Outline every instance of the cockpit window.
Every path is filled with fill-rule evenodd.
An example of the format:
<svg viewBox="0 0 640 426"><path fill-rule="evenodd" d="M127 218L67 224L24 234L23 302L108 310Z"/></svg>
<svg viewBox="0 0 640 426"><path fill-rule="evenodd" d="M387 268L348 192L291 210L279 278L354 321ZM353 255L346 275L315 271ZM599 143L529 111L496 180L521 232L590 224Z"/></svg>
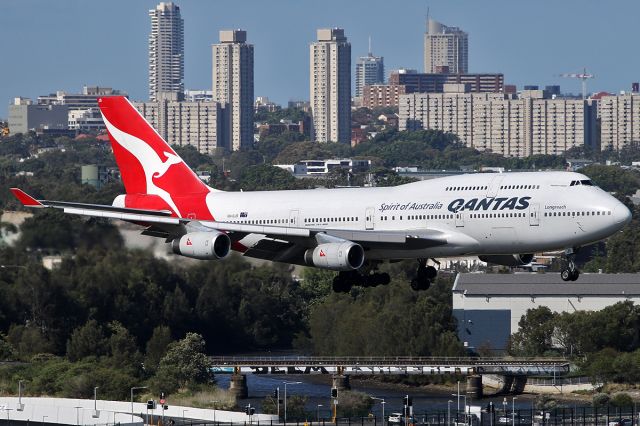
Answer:
<svg viewBox="0 0 640 426"><path fill-rule="evenodd" d="M575 180L570 183L570 186L583 185L590 186L594 186L591 180Z"/></svg>

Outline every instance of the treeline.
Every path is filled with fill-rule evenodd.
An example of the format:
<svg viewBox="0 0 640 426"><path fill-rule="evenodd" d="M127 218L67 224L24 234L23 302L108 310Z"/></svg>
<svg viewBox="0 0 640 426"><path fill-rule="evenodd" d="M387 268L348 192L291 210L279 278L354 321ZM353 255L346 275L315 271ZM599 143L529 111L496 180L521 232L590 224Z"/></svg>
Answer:
<svg viewBox="0 0 640 426"><path fill-rule="evenodd" d="M335 292L311 309L309 321L309 339L308 344L314 354L338 356L459 356L464 355L464 350L456 335L457 325L452 313L451 297L452 277L444 276L437 279L428 292L414 292L408 285L408 277L415 271L415 262L408 261L384 267L392 277L392 284L371 289L353 289L349 298Z"/></svg>
<svg viewBox="0 0 640 426"><path fill-rule="evenodd" d="M544 306L528 310L519 322L519 331L512 335L509 350L512 355L527 356L563 355L571 357L576 360L582 372L598 383L636 383L640 381L640 306L626 300L607 307L599 311L552 312L548 307Z"/></svg>

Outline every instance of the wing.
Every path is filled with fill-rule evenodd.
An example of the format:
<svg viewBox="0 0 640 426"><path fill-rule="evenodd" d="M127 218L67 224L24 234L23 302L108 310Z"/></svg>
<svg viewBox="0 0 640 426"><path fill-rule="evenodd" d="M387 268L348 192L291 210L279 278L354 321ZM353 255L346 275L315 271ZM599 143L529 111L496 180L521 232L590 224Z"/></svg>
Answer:
<svg viewBox="0 0 640 426"><path fill-rule="evenodd" d="M171 216L171 211L136 209L116 206L45 200L37 200L18 188L10 188L13 195L27 207L38 208L52 208L61 209L64 213L78 215L122 220L144 226L143 235L163 238L170 241L189 232L215 230L227 233L233 242L237 242L252 234L256 236L255 243L244 249L244 254L248 256L275 261L297 263L304 251L317 246L323 234L360 244L366 249L393 249L416 250L450 244L460 236L465 235L448 230L426 229L408 232L404 231L356 230L332 229L317 229L264 225L243 224L215 221L202 221Z"/></svg>

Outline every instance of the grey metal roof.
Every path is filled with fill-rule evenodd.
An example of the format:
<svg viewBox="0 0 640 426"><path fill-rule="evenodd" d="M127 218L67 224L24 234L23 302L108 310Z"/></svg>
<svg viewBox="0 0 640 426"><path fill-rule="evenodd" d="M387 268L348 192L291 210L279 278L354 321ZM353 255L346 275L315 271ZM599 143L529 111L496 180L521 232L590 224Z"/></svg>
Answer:
<svg viewBox="0 0 640 426"><path fill-rule="evenodd" d="M501 296L514 295L543 296L563 295L580 296L619 296L623 297L640 296L640 274L594 274L582 273L576 282L565 282L561 280L559 273L542 273L489 274L481 273L461 273L457 275L453 289L455 293L466 292L466 296Z"/></svg>

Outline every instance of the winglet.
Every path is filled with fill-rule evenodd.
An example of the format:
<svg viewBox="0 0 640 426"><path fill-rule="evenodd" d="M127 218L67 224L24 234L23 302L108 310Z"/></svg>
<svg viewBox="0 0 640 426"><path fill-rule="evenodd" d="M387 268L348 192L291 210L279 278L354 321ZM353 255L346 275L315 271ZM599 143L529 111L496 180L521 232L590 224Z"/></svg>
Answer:
<svg viewBox="0 0 640 426"><path fill-rule="evenodd" d="M15 197L24 205L28 207L46 207L42 203L32 197L22 190L18 188L10 188L10 190Z"/></svg>

